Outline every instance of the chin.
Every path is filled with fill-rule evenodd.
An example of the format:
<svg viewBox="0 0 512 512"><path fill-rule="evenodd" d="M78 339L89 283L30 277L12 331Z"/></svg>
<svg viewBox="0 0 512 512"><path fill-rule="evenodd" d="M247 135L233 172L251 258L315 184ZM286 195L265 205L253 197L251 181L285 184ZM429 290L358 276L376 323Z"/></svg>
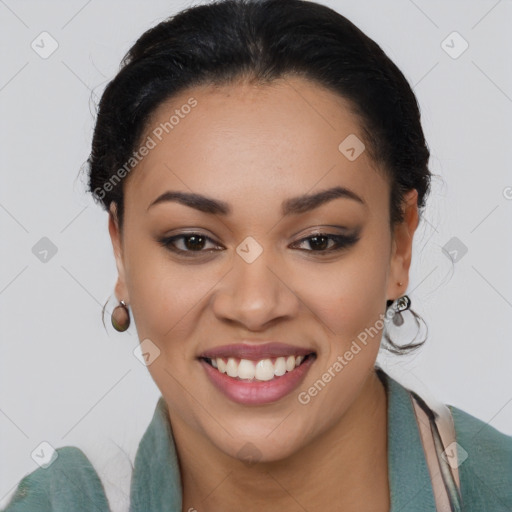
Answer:
<svg viewBox="0 0 512 512"><path fill-rule="evenodd" d="M224 436L222 439L209 439L217 448L228 456L236 459L248 465L252 465L258 463L271 463L285 460L292 456L303 448L305 440L304 435L299 432L290 432L289 427L278 432L274 425L274 432L268 428L263 429L259 432L252 432L250 436L246 431L243 435ZM276 421L275 425L279 425L280 421Z"/></svg>

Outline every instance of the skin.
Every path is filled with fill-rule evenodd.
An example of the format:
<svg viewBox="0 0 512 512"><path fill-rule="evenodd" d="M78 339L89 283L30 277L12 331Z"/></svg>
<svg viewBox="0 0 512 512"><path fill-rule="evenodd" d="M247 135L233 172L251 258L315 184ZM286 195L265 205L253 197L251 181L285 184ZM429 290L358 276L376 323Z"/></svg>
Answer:
<svg viewBox="0 0 512 512"><path fill-rule="evenodd" d="M414 232L418 224L417 191L411 189L404 199L405 222L389 230L389 182L366 151L350 162L337 148L350 133L363 139L360 122L342 97L300 77L287 77L264 86L243 82L221 87L202 86L189 89L158 107L149 123L146 136L193 95L199 104L139 163L126 180L124 229L121 235L113 207L108 223L118 270L116 297L128 303L141 340L149 338L161 352L148 369L167 403L179 459L183 489L183 510L214 511L305 511L335 510L354 511L389 511L389 493L387 459L387 407L385 389L373 370L382 334L380 330L344 368L305 406L296 397L315 383L351 345L360 332L374 325L385 312L385 302L406 293ZM245 339L255 343L270 339L313 349L318 357L298 389L280 400L257 407L235 404L212 386L197 358L203 350ZM339 197L303 214L282 216L280 203L291 197L313 193L335 186L347 187L363 198L365 204ZM172 201L146 208L166 190L198 193L230 204L231 215L209 214ZM213 239L189 257L176 255L158 243L157 238L195 230ZM344 226L350 232L360 228L360 239L353 245L326 256L305 238L319 232L341 234ZM236 247L249 235L263 247L263 253L250 265L236 253ZM247 464L238 452L248 441L258 448L258 464ZM192 252L195 247L182 238L177 247ZM224 250L206 252L216 246Z"/></svg>

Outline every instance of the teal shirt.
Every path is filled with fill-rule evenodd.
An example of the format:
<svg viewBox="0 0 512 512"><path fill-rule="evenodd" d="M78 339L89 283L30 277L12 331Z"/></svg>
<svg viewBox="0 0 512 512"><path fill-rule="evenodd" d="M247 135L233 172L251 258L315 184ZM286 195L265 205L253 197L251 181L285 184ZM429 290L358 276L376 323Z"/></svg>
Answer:
<svg viewBox="0 0 512 512"><path fill-rule="evenodd" d="M464 512L512 512L512 437L504 434L480 420L454 407L450 407L454 420L457 441L469 455L459 467ZM13 497L3 512L110 512L107 498L99 476L83 452L75 447L57 448L58 457L47 469L38 468L21 480ZM435 512L434 495L410 396L405 388L386 374L382 373L387 390L388 402L388 462L391 499L391 512ZM136 455L131 481L130 498L130 512L181 512L182 491L178 462L165 400L160 396L152 419L140 442Z"/></svg>

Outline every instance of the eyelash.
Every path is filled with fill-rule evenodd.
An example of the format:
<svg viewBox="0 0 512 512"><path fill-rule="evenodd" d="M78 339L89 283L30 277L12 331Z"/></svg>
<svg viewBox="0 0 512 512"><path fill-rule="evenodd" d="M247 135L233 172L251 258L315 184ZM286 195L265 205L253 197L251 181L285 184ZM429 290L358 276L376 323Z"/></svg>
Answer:
<svg viewBox="0 0 512 512"><path fill-rule="evenodd" d="M308 252L318 254L319 256L328 255L348 248L355 244L360 238L358 234L348 235L338 235L319 232L296 241L293 245L299 245L317 237L324 237L335 241L335 246L325 250L299 249ZM208 242L216 243L209 237L200 233L191 232L191 233L184 234L161 238L158 241L164 248L179 255L182 255L186 257L196 257L196 254L216 251L219 249L207 250L197 250L199 251L177 249L173 244L177 240L197 236L203 238Z"/></svg>

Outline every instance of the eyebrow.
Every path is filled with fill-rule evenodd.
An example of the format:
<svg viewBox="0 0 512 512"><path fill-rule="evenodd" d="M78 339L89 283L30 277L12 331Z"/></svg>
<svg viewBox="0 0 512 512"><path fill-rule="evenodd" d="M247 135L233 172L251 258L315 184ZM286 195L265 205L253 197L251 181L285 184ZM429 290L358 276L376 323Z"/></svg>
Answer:
<svg viewBox="0 0 512 512"><path fill-rule="evenodd" d="M283 216L291 214L301 214L312 210L332 200L339 198L344 198L353 200L367 207L367 205L361 197L351 190L341 186L337 186L314 194L306 194L285 200L282 204L281 212ZM230 215L232 211L231 207L226 202L210 198L200 194L174 191L167 191L155 199L148 207L146 212L154 205L166 202L176 202L208 214Z"/></svg>

